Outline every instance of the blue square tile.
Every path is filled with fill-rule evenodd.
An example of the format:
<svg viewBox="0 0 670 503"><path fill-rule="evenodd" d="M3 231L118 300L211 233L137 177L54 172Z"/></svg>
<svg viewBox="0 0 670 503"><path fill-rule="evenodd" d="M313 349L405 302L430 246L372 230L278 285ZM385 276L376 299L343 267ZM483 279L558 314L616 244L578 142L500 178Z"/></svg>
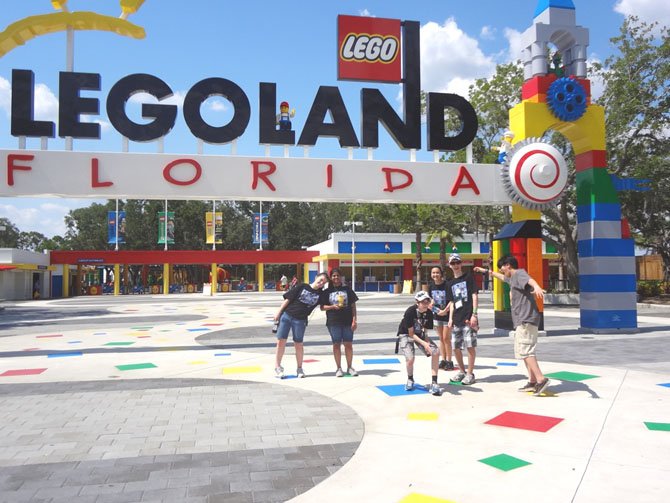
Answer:
<svg viewBox="0 0 670 503"><path fill-rule="evenodd" d="M496 365L499 366L518 366L518 363L514 362L497 362Z"/></svg>
<svg viewBox="0 0 670 503"><path fill-rule="evenodd" d="M660 383L657 385L665 387L670 388L670 382L668 383Z"/></svg>
<svg viewBox="0 0 670 503"><path fill-rule="evenodd" d="M377 386L378 390L379 389L391 397L400 396L412 395L427 394L428 390L424 386L416 384L414 390L410 391L405 391L405 384L400 384L396 385L389 385Z"/></svg>
<svg viewBox="0 0 670 503"><path fill-rule="evenodd" d="M399 359L397 358L380 358L378 359L363 359L363 363L367 365L384 364L399 364L401 363Z"/></svg>

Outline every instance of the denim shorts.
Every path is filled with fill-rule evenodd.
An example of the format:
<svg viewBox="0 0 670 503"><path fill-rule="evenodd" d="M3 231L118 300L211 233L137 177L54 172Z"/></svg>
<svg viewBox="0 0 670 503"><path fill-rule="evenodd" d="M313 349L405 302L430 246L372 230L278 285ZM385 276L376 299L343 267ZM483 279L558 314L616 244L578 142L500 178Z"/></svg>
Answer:
<svg viewBox="0 0 670 503"><path fill-rule="evenodd" d="M336 344L344 342L352 342L354 333L350 325L328 325L327 327L331 337L333 343Z"/></svg>
<svg viewBox="0 0 670 503"><path fill-rule="evenodd" d="M298 319L291 316L286 313L282 313L280 317L279 324L276 335L277 339L288 339L289 331L292 331L292 335L294 343L302 343L307 324L307 319Z"/></svg>

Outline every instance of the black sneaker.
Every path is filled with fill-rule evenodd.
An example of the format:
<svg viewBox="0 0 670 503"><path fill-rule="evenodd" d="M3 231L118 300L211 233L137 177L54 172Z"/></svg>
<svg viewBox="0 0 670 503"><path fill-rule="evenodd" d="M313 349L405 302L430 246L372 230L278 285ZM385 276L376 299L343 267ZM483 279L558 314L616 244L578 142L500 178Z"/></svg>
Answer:
<svg viewBox="0 0 670 503"><path fill-rule="evenodd" d="M535 396L539 396L545 391L548 386L549 382L550 382L548 378L545 378L545 379L537 384L535 390L533 394Z"/></svg>
<svg viewBox="0 0 670 503"><path fill-rule="evenodd" d="M451 371L455 369L453 362L450 360L448 361L446 361L446 368L445 370Z"/></svg>
<svg viewBox="0 0 670 503"><path fill-rule="evenodd" d="M525 392L532 391L534 392L537 386L537 383L535 383L528 381L523 387L519 388L518 389L519 392Z"/></svg>
<svg viewBox="0 0 670 503"><path fill-rule="evenodd" d="M445 360L440 360L438 368L441 370L447 370L447 361Z"/></svg>

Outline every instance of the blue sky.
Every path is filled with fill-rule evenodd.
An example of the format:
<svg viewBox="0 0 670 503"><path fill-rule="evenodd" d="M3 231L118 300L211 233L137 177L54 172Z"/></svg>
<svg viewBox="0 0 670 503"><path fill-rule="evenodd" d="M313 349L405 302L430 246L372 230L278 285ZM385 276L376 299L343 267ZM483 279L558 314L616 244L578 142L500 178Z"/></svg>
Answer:
<svg viewBox="0 0 670 503"><path fill-rule="evenodd" d="M428 91L454 92L466 96L468 85L476 79L492 75L496 65L519 58L519 35L530 26L538 0L416 0L412 2L390 0L296 1L146 0L140 10L127 19L146 29L146 39L136 40L105 32L79 31L75 34L74 70L102 74L102 90L83 94L87 97L97 97L100 101L101 140L74 140L75 151L121 151L122 137L108 123L104 103L111 85L130 73L148 73L163 79L174 91L173 103L179 104L190 87L206 77L224 77L240 85L251 101L252 119L244 135L237 142L238 155L260 155L265 149L258 144L258 82L276 82L278 101L285 100L297 111L292 123L298 137L319 85L338 86L355 127L359 124L360 88L369 87L380 88L389 101L400 106L399 85L337 81L337 14L361 15L418 21L421 25L422 63L422 88ZM36 118L54 120L57 116L58 72L65 69L65 34L61 32L36 38L0 58L0 148L17 148L18 140L10 135L9 117L11 69L31 69L36 74ZM590 29L589 60L603 60L613 52L609 39L617 34L625 14L636 14L644 20L670 24L670 8L668 0L574 0L578 24ZM90 200L0 198L0 217L9 218L21 231L37 231L49 236L65 233L63 217L72 208L90 205ZM0 30L27 16L54 12L49 0L4 0L0 15ZM180 110L175 127L164 141L165 152L196 154L198 143L187 128ZM113 16L121 14L118 0L68 0L69 11L88 10ZM230 107L224 99L212 98L203 105L203 116L212 124L225 125L231 117ZM408 153L398 149L382 129L376 159L408 160ZM335 139L321 138L309 156L346 158L347 153L339 148ZM157 143L130 144L130 152L157 152ZM227 155L232 151L230 146L205 145L203 153ZM139 98L129 105L129 115L139 122ZM63 140L50 139L48 149L63 150ZM432 160L432 155L424 150L417 153L418 160ZM28 140L28 149L40 149L39 139ZM303 157L302 147L289 150L292 157ZM367 151L355 151L355 158L366 158ZM281 148L273 146L272 155L283 156Z"/></svg>

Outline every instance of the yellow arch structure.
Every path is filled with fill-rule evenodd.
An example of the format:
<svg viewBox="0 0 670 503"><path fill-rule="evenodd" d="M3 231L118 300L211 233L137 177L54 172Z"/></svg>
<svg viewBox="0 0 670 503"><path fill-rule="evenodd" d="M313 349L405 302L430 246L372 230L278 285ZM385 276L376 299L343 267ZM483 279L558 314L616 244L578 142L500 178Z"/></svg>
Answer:
<svg viewBox="0 0 670 503"><path fill-rule="evenodd" d="M38 36L66 30L70 28L77 30L89 30L106 31L137 39L145 38L145 29L128 21L124 17L128 14L136 11L141 2L135 1L138 7L124 5L129 2L122 0L121 4L123 13L121 18L114 17L86 11L70 12L66 11L28 17L10 24L4 31L0 32L0 58L15 48ZM55 2L54 6L58 8L64 8L66 2Z"/></svg>

